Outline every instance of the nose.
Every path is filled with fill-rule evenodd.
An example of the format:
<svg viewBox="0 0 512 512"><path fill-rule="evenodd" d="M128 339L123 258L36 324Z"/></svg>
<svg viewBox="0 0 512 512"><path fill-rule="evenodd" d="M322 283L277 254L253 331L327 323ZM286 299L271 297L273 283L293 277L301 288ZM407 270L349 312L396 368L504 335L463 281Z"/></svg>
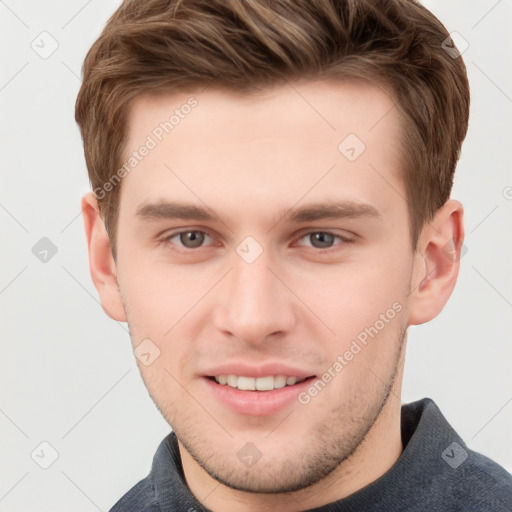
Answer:
<svg viewBox="0 0 512 512"><path fill-rule="evenodd" d="M293 295L276 276L280 274L275 265L271 269L268 263L272 264L264 253L255 261L249 264L235 254L234 267L228 274L224 283L218 290L214 320L215 327L225 334L251 345L258 345L271 338L291 332L296 324L296 312L293 301Z"/></svg>

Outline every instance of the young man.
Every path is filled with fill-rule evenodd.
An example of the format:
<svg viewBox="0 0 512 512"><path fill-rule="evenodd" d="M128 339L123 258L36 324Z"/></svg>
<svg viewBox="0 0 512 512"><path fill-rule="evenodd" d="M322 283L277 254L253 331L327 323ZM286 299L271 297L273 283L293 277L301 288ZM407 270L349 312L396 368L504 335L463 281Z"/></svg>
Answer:
<svg viewBox="0 0 512 512"><path fill-rule="evenodd" d="M112 511L354 511L512 510L512 476L493 462L468 448L429 398L402 406L400 398L408 326L428 322L441 312L455 285L464 233L462 204L450 198L453 175L468 123L469 93L465 67L442 24L426 9L412 0L147 0L133 0L123 2L87 55L76 110L93 190L82 201L92 277L105 312L116 321L127 321L138 365L150 395L174 431L158 447L151 473L119 500Z"/></svg>

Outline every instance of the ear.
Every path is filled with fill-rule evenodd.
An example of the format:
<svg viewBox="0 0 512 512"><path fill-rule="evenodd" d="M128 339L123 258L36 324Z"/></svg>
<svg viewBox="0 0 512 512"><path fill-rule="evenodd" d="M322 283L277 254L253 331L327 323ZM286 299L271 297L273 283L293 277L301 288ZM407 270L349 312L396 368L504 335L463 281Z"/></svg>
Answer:
<svg viewBox="0 0 512 512"><path fill-rule="evenodd" d="M97 200L93 193L89 192L82 197L81 206L88 247L89 257L89 263L92 280L98 292L103 310L111 318L118 321L126 322L126 316L116 276L116 265L112 255L108 235L101 217Z"/></svg>
<svg viewBox="0 0 512 512"><path fill-rule="evenodd" d="M463 214L463 207L460 202L450 199L438 210L431 221L425 225L419 238L415 257L413 275L411 283L411 297L409 315L409 325L417 325L430 321L441 312L452 293L458 276L461 253L464 237Z"/></svg>

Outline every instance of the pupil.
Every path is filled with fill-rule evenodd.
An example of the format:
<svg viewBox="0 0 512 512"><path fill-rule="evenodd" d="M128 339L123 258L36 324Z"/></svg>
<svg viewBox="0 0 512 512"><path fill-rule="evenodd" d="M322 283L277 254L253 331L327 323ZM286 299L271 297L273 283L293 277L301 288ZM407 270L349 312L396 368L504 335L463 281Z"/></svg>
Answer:
<svg viewBox="0 0 512 512"><path fill-rule="evenodd" d="M331 247L334 241L334 235L327 233L323 233L315 233L310 235L310 239L313 246L317 248L326 248Z"/></svg>
<svg viewBox="0 0 512 512"><path fill-rule="evenodd" d="M182 233L180 236L180 240L183 245L188 248L193 248L200 247L204 241L204 234L200 232L196 231L189 231L191 232Z"/></svg>

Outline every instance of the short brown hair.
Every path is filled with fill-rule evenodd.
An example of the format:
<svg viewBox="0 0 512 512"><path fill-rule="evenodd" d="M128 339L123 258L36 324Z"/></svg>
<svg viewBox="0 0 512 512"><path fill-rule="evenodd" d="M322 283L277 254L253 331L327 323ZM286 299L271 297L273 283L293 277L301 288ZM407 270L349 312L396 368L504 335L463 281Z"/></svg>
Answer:
<svg viewBox="0 0 512 512"><path fill-rule="evenodd" d="M403 175L409 206L411 239L415 248L422 227L449 198L456 165L467 129L469 113L469 87L464 62L456 50L446 51L449 35L442 23L429 11L413 0L125 0L107 23L101 35L88 52L83 67L83 82L77 98L75 116L81 130L90 181L94 190L104 185L123 163L129 107L135 98L145 94L180 91L207 85L246 94L293 80L352 77L367 78L391 92L402 119ZM121 183L98 201L108 234L114 258Z"/></svg>

